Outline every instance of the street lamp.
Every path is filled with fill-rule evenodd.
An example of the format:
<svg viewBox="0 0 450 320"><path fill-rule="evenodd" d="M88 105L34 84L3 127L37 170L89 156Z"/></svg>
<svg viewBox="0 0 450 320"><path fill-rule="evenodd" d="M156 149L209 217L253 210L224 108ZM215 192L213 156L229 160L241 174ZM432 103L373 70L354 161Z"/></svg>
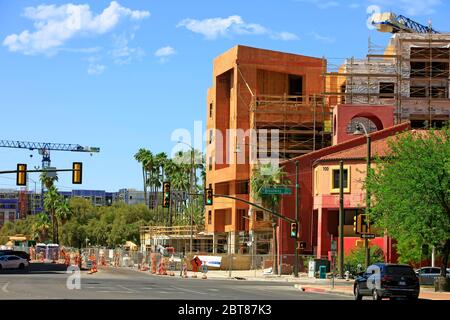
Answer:
<svg viewBox="0 0 450 320"><path fill-rule="evenodd" d="M192 198L194 191L193 186L194 188L194 176L195 172L194 165L194 153L195 149L190 144L183 141L178 141L179 144L184 144L191 148L191 162L190 183L190 203L191 207L190 222L190 252L192 255L193 243L193 213L192 202Z"/></svg>
<svg viewBox="0 0 450 320"><path fill-rule="evenodd" d="M367 140L367 157L366 161L367 165L366 175L367 179L368 177L371 165L371 138L366 128L363 123L359 122L356 125L356 129L354 133L355 135L359 135L364 134ZM369 226L370 224L369 216L370 206L370 193L366 185L366 225ZM370 254L369 241L366 236L364 243L365 251L365 263L366 269L370 263Z"/></svg>

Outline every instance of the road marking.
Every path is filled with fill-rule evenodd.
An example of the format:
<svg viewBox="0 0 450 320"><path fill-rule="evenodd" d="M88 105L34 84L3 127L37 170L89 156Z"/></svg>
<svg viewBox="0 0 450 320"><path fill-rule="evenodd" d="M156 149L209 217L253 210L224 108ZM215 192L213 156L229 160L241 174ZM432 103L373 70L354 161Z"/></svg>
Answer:
<svg viewBox="0 0 450 320"><path fill-rule="evenodd" d="M138 291L128 288L122 285L119 285L117 286L123 289L128 290L131 294L131 292L135 293L139 292Z"/></svg>
<svg viewBox="0 0 450 320"><path fill-rule="evenodd" d="M9 292L7 289L8 284L9 286L9 282L5 283L2 287L2 291L6 293L10 293Z"/></svg>
<svg viewBox="0 0 450 320"><path fill-rule="evenodd" d="M122 293L131 294L134 292L127 291L111 290L100 290L95 292L102 293Z"/></svg>
<svg viewBox="0 0 450 320"><path fill-rule="evenodd" d="M183 291L193 293L200 294L204 295L209 293L204 292L201 292L193 290L183 288L177 287L173 287L174 289Z"/></svg>
<svg viewBox="0 0 450 320"><path fill-rule="evenodd" d="M212 289L207 289L208 291L212 291L216 292L220 290L219 289L215 289L211 288Z"/></svg>

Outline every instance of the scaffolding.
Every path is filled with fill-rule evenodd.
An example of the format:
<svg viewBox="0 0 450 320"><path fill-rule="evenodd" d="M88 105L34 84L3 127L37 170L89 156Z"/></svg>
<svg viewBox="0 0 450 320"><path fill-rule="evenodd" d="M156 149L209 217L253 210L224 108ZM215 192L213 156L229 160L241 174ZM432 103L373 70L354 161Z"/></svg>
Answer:
<svg viewBox="0 0 450 320"><path fill-rule="evenodd" d="M330 126L331 113L330 109L323 95L261 95L253 95L250 107L250 127L259 133L262 130L277 130L279 135L278 158L282 160L290 159L330 145L331 137L331 124ZM267 154L271 151L270 141L270 137L265 138L258 134L257 149L257 155Z"/></svg>
<svg viewBox="0 0 450 320"><path fill-rule="evenodd" d="M410 121L414 127L422 127L439 126L450 119L449 78L450 52L450 34L436 34L398 33L392 37L387 47L378 46L369 41L368 53L365 59L347 58L337 70L328 70L325 74L330 80L326 81L324 94L330 99L339 103L379 105L390 105L395 106L395 123Z"/></svg>

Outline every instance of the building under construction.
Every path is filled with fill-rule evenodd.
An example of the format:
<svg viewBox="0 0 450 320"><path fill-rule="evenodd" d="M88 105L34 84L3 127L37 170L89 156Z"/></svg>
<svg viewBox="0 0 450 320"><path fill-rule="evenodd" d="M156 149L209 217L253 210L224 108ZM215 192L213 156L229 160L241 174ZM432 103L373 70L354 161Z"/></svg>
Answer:
<svg viewBox="0 0 450 320"><path fill-rule="evenodd" d="M366 58L362 59L349 58L336 70L328 70L325 91L325 95L338 103L349 104L384 105L395 106L395 123L410 121L413 128L440 127L450 120L449 77L450 51L450 34L439 33L430 27L421 26L414 22L418 27L405 22L407 18L390 13L384 13L374 17L374 24L378 26L378 30L394 33L387 46L380 47L369 42L369 51Z"/></svg>
<svg viewBox="0 0 450 320"><path fill-rule="evenodd" d="M289 159L329 145L331 140L330 105L322 94L324 90L326 63L324 59L254 48L239 45L232 48L215 59L213 66L213 83L207 94L207 128L208 132L207 153L206 184L214 188L215 193L233 196L252 201L249 185L254 165L269 159ZM245 203L223 198L215 198L213 206L207 206L205 220L207 233L213 235L213 247L215 252L266 254L270 252L272 235L272 217L263 211L253 210Z"/></svg>
<svg viewBox="0 0 450 320"><path fill-rule="evenodd" d="M340 104L350 104L360 107L361 111L345 125L348 132L354 132L356 121L365 123L369 131L384 129L375 115L369 113L364 106L377 105L395 107L394 123L410 121L413 128L440 127L450 120L449 77L450 49L450 34L439 33L430 27L424 26L408 18L390 13L383 13L372 16L372 23L379 31L393 33L387 46L377 47L369 42L369 52L364 59L349 58L334 67L330 60L237 45L214 59L212 85L207 94L207 151L206 185L214 189L214 193L233 196L253 202L249 186L254 166L271 158L282 160L290 159L330 145L334 141L333 128L336 124L331 113L333 106ZM205 216L206 232L213 235L213 252L221 248L231 253L238 253L269 254L273 248L273 223L270 214L250 208L244 203L231 199L215 198L213 206L207 206Z"/></svg>

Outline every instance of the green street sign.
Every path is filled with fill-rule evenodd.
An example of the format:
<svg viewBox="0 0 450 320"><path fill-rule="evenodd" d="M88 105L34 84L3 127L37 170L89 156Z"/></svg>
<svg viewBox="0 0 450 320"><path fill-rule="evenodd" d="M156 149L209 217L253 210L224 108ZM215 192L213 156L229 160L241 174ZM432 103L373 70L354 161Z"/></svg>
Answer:
<svg viewBox="0 0 450 320"><path fill-rule="evenodd" d="M288 195L292 194L291 189L290 187L271 187L267 188L262 188L262 193L266 195Z"/></svg>

